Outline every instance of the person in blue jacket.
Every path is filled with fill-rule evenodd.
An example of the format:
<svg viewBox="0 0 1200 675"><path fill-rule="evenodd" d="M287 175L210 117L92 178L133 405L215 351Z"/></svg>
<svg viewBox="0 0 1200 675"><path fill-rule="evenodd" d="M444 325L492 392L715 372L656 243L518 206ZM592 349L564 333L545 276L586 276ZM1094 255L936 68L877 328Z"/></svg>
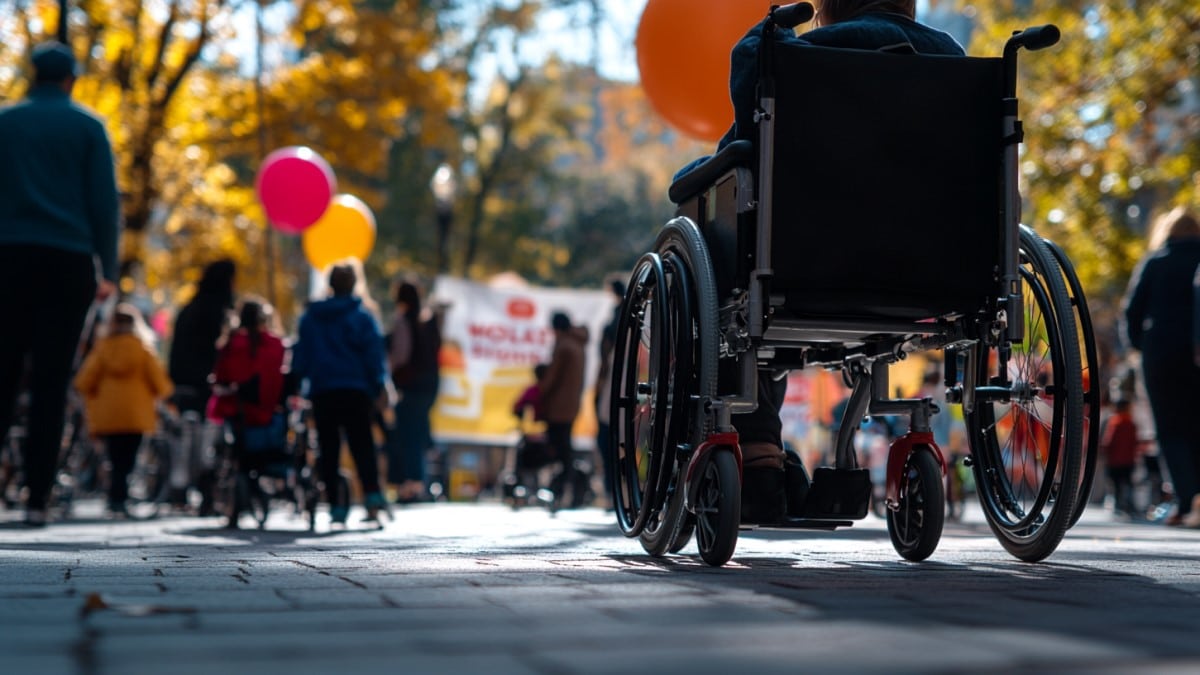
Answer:
<svg viewBox="0 0 1200 675"><path fill-rule="evenodd" d="M820 0L814 29L797 36L789 29L778 29L774 38L781 43L826 47L954 56L965 55L963 47L950 35L915 21L916 0ZM775 379L764 374L759 378L758 407L754 412L736 416L733 423L739 433L743 457L743 488L742 521L766 523L779 521L787 511L784 473L785 455L783 451L779 413L786 391L786 378ZM758 131L753 114L757 106L758 54L762 39L763 23L759 21L734 47L731 54L730 92L735 114L734 123L717 145L720 149L737 140L757 141ZM676 172L676 180L709 158L701 157ZM732 383L722 383L722 390L732 389ZM803 82L803 75L797 75L797 82Z"/></svg>
<svg viewBox="0 0 1200 675"><path fill-rule="evenodd" d="M376 402L386 391L387 370L383 336L376 318L364 307L362 298L354 293L360 274L354 262L332 265L328 275L331 297L310 304L299 321L298 340L293 349L292 371L295 377L304 379L312 409L319 445L318 472L330 504L331 520L337 524L345 523L348 513L347 496L330 494L339 483L338 472L343 433L356 467L370 521L375 520L381 510L386 510L386 502L380 489L379 474L371 425Z"/></svg>
<svg viewBox="0 0 1200 675"><path fill-rule="evenodd" d="M68 46L50 41L33 49L34 80L25 99L0 109L0 288L0 314L9 318L0 334L0 440L6 436L14 423L15 407L22 385L28 383L30 405L23 451L27 492L26 525L44 527L62 438L67 391L79 344L93 300L104 300L115 292L118 275L119 200L113 152L105 127L95 115L72 101L71 95L77 72L76 59ZM28 359L30 377L22 377Z"/></svg>

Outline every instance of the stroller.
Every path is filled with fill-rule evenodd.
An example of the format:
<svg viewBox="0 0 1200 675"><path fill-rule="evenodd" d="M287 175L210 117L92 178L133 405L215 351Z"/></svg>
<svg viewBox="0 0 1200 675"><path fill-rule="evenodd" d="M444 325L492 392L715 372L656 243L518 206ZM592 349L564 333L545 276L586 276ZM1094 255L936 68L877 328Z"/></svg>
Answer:
<svg viewBox="0 0 1200 675"><path fill-rule="evenodd" d="M531 505L549 505L553 500L553 495L543 486L541 474L544 470L556 463L554 453L546 438L544 433L522 430L518 442L509 448L505 460L505 469L502 481L503 499L515 510Z"/></svg>
<svg viewBox="0 0 1200 675"><path fill-rule="evenodd" d="M226 419L220 444L223 457L220 483L225 499L228 527L236 529L243 514L249 512L260 529L264 528L274 502L281 502L290 507L296 515L306 516L309 530L315 529L315 519L319 495L319 487L310 451L312 447L306 403L297 397L289 397L266 425L254 426L245 424L241 415ZM241 385L238 396L243 396L242 390L254 388L252 381ZM348 484L342 493L348 498Z"/></svg>

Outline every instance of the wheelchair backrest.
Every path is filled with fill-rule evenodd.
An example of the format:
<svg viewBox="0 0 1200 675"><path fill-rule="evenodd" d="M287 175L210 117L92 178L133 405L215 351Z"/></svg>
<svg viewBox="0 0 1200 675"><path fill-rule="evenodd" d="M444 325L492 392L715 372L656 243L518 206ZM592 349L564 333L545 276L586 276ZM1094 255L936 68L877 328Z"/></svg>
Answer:
<svg viewBox="0 0 1200 675"><path fill-rule="evenodd" d="M913 319L976 311L997 292L996 268L1000 261L1003 230L1002 67L1001 59L912 55L776 44L774 64L777 77L773 151L772 294L785 296L784 307L802 314L831 315L855 314Z"/></svg>

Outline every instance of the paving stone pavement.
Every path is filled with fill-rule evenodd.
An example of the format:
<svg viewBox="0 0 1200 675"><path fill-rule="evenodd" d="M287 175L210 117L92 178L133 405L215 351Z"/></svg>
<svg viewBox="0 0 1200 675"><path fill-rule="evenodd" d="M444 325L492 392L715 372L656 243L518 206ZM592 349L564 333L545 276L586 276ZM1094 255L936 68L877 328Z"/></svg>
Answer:
<svg viewBox="0 0 1200 675"><path fill-rule="evenodd" d="M691 545L680 555L655 560L617 532L611 516L596 508L557 514L484 503L419 505L398 510L386 528L330 531L323 515L314 534L285 514L274 516L266 531L226 531L215 518L164 517L146 521L106 521L96 505L80 507L75 518L37 531L17 526L18 514L0 512L0 673L138 674L145 673L453 673L565 675L579 673L1147 673L1200 672L1200 532L1115 521L1103 510L1089 512L1047 562L1028 565L1007 555L978 518L948 525L937 553L926 563L904 563L893 551L883 522L873 516L840 532L743 532L733 562L718 570L703 565Z"/></svg>

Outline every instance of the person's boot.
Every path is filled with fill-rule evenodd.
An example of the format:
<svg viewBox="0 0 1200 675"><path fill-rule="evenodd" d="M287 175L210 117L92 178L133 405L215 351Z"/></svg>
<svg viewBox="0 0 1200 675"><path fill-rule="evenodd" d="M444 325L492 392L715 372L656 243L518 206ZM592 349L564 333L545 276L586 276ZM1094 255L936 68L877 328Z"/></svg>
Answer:
<svg viewBox="0 0 1200 675"><path fill-rule="evenodd" d="M742 445L743 460L741 521L745 523L760 524L771 524L781 522L787 514L787 497L784 464L784 453L780 447L771 443L752 443Z"/></svg>

